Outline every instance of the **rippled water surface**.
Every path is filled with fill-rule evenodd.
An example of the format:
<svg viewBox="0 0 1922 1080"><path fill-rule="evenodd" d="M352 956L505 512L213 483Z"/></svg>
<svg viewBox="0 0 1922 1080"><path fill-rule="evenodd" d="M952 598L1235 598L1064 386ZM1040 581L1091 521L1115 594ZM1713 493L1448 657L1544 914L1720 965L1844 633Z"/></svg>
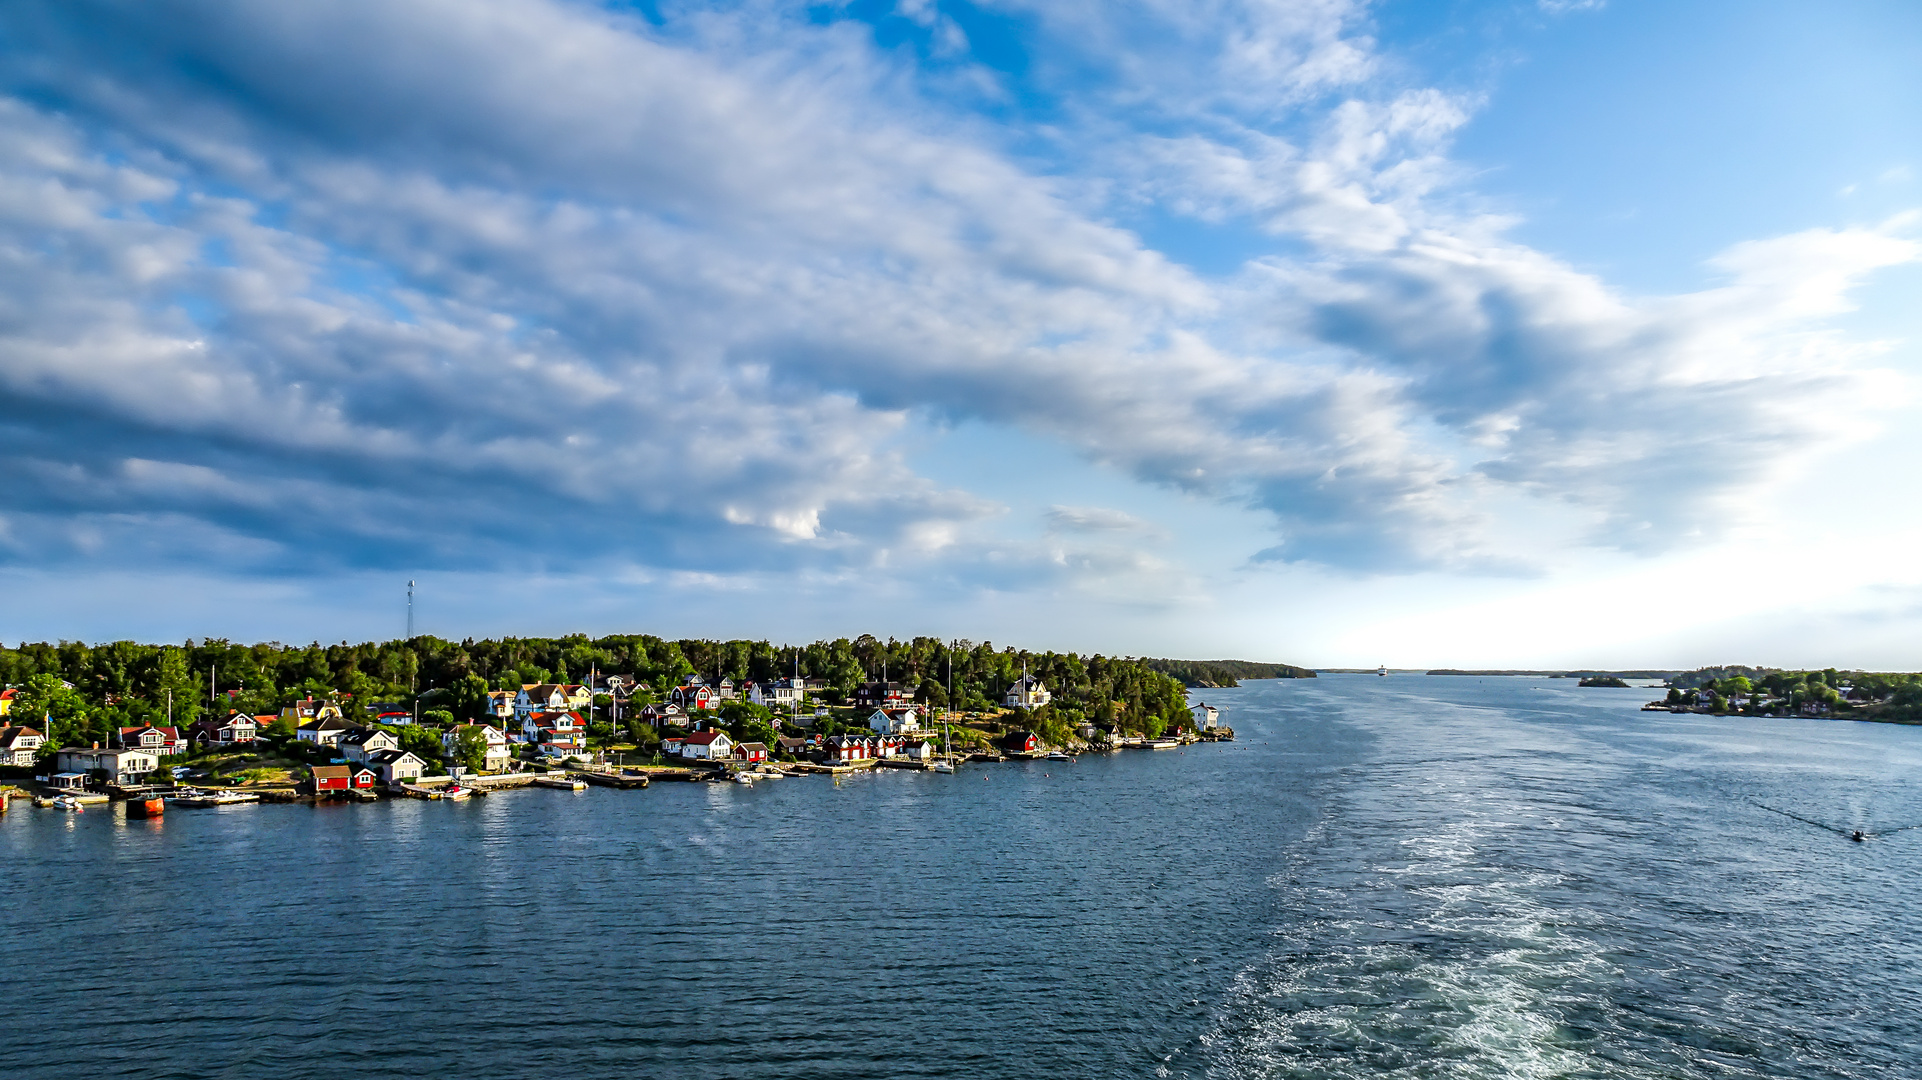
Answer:
<svg viewBox="0 0 1922 1080"><path fill-rule="evenodd" d="M12 983L12 1020L0 1029L0 1067L7 1075L381 1077L455 1070L493 1077L1035 1077L1905 1077L1922 1075L1921 939L1922 825L1922 728L1639 714L1646 691L1582 689L1560 680L1334 676L1204 693L1241 735L1235 744L1038 763L736 786L661 784L643 792L527 790L469 802L174 810L157 822L21 809L0 818L7 881L0 960ZM1863 844L1775 811L1876 833Z"/></svg>

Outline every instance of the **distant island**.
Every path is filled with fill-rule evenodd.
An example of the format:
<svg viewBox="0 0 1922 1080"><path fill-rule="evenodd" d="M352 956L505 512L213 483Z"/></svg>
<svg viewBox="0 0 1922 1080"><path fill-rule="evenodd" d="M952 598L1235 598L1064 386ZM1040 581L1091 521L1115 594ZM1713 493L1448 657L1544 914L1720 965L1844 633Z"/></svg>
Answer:
<svg viewBox="0 0 1922 1080"><path fill-rule="evenodd" d="M1215 660L1193 661L1150 658L1140 661L1151 669L1178 679L1189 687L1237 687L1239 679L1316 678L1316 672L1312 669L1286 664L1233 660Z"/></svg>
<svg viewBox="0 0 1922 1080"><path fill-rule="evenodd" d="M1734 665L1702 668L1672 678L1665 698L1645 704L1644 710L1735 716L1840 718L1885 723L1922 724L1922 673L1881 673L1830 669L1798 671Z"/></svg>
<svg viewBox="0 0 1922 1080"><path fill-rule="evenodd" d="M1684 674L1675 670L1634 670L1612 671L1593 669L1571 670L1493 669L1434 669L1427 671L1428 675L1508 677L1567 678L1607 678L1645 680L1669 680Z"/></svg>
<svg viewBox="0 0 1922 1080"><path fill-rule="evenodd" d="M1580 679L1578 685L1582 687L1603 687L1626 688L1630 685L1621 678L1611 675L1586 676Z"/></svg>

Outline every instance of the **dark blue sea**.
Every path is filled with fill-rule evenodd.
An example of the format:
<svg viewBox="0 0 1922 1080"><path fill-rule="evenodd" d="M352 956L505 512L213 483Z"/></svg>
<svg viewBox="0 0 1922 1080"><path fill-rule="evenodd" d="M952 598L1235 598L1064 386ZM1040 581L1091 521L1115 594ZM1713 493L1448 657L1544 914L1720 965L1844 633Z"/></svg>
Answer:
<svg viewBox="0 0 1922 1080"><path fill-rule="evenodd" d="M1206 692L1239 742L1048 763L967 766L954 777L906 772L735 785L658 784L645 792L524 790L463 802L174 809L158 822L21 805L0 818L5 884L0 947L10 1006L0 1030L0 1073L12 1077L769 1077L1405 1077L1922 1077L1922 828L1922 729L1842 722L1725 719L1637 712L1649 690L1580 689L1564 680L1330 676ZM1872 833L1864 843L1791 816Z"/></svg>

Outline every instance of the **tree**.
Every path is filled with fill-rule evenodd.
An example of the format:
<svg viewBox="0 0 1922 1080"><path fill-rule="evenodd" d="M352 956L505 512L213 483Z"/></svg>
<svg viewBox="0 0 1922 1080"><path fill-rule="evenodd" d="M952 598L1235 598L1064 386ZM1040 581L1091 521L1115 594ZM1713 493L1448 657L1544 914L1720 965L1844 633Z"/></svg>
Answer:
<svg viewBox="0 0 1922 1080"><path fill-rule="evenodd" d="M455 716L451 711L444 709L429 709L421 715L421 722L423 726L434 727L444 730L452 726L455 722Z"/></svg>
<svg viewBox="0 0 1922 1080"><path fill-rule="evenodd" d="M446 689L444 698L448 703L454 716L463 721L472 721L489 716L488 681L477 674L469 673L462 676Z"/></svg>
<svg viewBox="0 0 1922 1080"><path fill-rule="evenodd" d="M91 741L104 741L106 734L104 725L98 723L83 696L57 676L50 674L33 675L18 691L11 713L16 722L40 728L45 740L40 754L47 756L65 746L82 745Z"/></svg>
<svg viewBox="0 0 1922 1080"><path fill-rule="evenodd" d="M486 762L487 740L480 728L474 725L468 725L459 729L453 748L453 758L473 772L478 773L484 770Z"/></svg>
<svg viewBox="0 0 1922 1080"><path fill-rule="evenodd" d="M397 728L384 729L395 734L402 750L413 753L425 763L431 764L439 762L442 758L444 749L438 732L423 725L407 725Z"/></svg>

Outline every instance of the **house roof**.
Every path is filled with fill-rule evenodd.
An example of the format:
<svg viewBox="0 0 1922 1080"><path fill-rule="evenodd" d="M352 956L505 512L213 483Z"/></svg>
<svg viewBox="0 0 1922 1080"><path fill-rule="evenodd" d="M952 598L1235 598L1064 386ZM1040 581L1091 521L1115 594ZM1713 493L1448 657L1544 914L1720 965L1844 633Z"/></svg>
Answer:
<svg viewBox="0 0 1922 1080"><path fill-rule="evenodd" d="M397 764L403 759L412 759L417 764L425 765L418 757L407 751L388 749L374 752L369 757L369 762L373 764Z"/></svg>
<svg viewBox="0 0 1922 1080"><path fill-rule="evenodd" d="M682 741L684 745L708 745L718 740L725 740L727 737L724 732L708 731L688 735Z"/></svg>
<svg viewBox="0 0 1922 1080"><path fill-rule="evenodd" d="M344 745L362 746L378 738L395 739L392 735L377 728L364 728L357 728L343 736L340 741Z"/></svg>
<svg viewBox="0 0 1922 1080"><path fill-rule="evenodd" d="M769 749L764 743L757 742L745 742L736 744L736 749L740 750L753 751L757 750L765 752Z"/></svg>
<svg viewBox="0 0 1922 1080"><path fill-rule="evenodd" d="M42 737L42 733L36 729L22 725L15 725L0 728L0 745L9 744L23 736Z"/></svg>
<svg viewBox="0 0 1922 1080"><path fill-rule="evenodd" d="M339 717L328 717L322 719L310 721L300 725L300 730L315 731L349 730L358 726Z"/></svg>
<svg viewBox="0 0 1922 1080"><path fill-rule="evenodd" d="M346 766L314 766L312 770L313 775L316 780L337 779L351 779L352 771Z"/></svg>

